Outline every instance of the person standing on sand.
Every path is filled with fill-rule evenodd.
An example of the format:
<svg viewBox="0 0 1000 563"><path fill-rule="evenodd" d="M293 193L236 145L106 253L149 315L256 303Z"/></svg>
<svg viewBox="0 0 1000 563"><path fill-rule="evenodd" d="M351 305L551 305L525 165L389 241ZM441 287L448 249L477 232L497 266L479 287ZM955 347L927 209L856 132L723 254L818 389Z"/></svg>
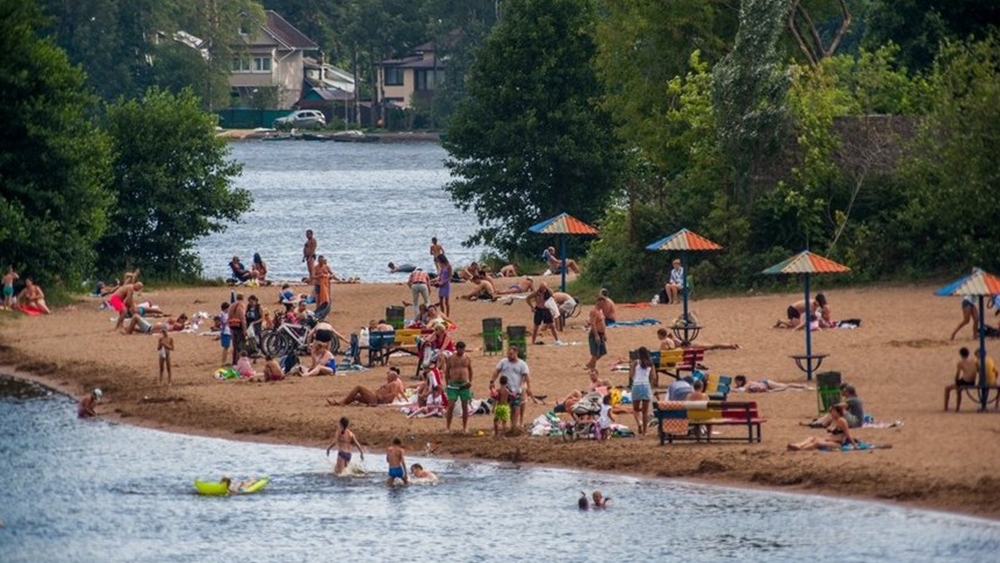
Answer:
<svg viewBox="0 0 1000 563"><path fill-rule="evenodd" d="M387 485L392 486L397 479L401 479L404 484L408 484L407 470L405 460L404 448L402 446L400 439L397 437L393 439L392 444L387 450L386 459L388 466L388 474Z"/></svg>
<svg viewBox="0 0 1000 563"><path fill-rule="evenodd" d="M651 387L651 373L655 370L648 347L643 346L638 349L636 361L630 367L631 371L630 376L632 395L633 414L635 419L639 435L645 435L649 419L649 409L652 396Z"/></svg>
<svg viewBox="0 0 1000 563"><path fill-rule="evenodd" d="M229 324L229 312L230 304L227 302L223 302L220 307L219 323L220 337L220 343L222 350L221 365L226 367L226 360L229 355L229 349L232 342L232 337Z"/></svg>
<svg viewBox="0 0 1000 563"><path fill-rule="evenodd" d="M134 282L121 285L112 293L108 300L109 306L119 313L119 317L113 330L118 331L123 327L127 312L127 308L126 303L132 301L135 292L142 290L143 286L142 282Z"/></svg>
<svg viewBox="0 0 1000 563"><path fill-rule="evenodd" d="M511 423L511 428L522 428L524 423L525 398L531 394L528 364L518 357L519 349L515 346L510 346L507 351L507 356L498 363L490 383L491 393L495 388L495 382L502 377L507 377L507 387L510 393Z"/></svg>
<svg viewBox="0 0 1000 563"><path fill-rule="evenodd" d="M161 335L158 340L157 348L159 367L159 373L158 384L163 385L163 380L164 372L166 369L167 377L167 385L171 386L172 371L171 367L170 354L174 349L174 342L172 338L169 334L169 326L165 324L160 326Z"/></svg>
<svg viewBox="0 0 1000 563"><path fill-rule="evenodd" d="M525 301L529 307L533 312L533 328L531 342L533 345L538 344L537 338L540 327L550 332L556 345L562 344L560 343L554 324L555 320L555 316L559 314L558 308L552 296L552 293L544 282L541 282L535 291L526 297Z"/></svg>
<svg viewBox="0 0 1000 563"><path fill-rule="evenodd" d="M450 298L451 280L453 273L453 269L448 259L445 254L441 253L436 256L435 261L438 273L437 277L434 281L434 285L438 288L439 304L443 311L444 315L448 316L451 314L450 307Z"/></svg>
<svg viewBox="0 0 1000 563"><path fill-rule="evenodd" d="M450 431L456 402L461 402L463 433L468 432L468 409L469 403L472 399L472 389L473 369L470 357L465 354L466 346L465 341L459 341L455 347L455 353L445 358L445 381L448 404L446 412L446 431Z"/></svg>
<svg viewBox="0 0 1000 563"><path fill-rule="evenodd" d="M235 301L229 309L228 316L228 322L232 339L232 364L236 364L239 358L239 353L245 350L246 320L246 303L242 293L235 294Z"/></svg>
<svg viewBox="0 0 1000 563"><path fill-rule="evenodd" d="M13 308L14 302L14 282L19 279L19 275L14 269L13 265L9 265L7 271L2 278L4 302L3 302L4 308L9 309Z"/></svg>
<svg viewBox="0 0 1000 563"><path fill-rule="evenodd" d="M444 249L442 245L438 241L437 237L432 237L429 252L436 267L439 275L441 274L441 270L438 266L438 257L444 254Z"/></svg>
<svg viewBox="0 0 1000 563"><path fill-rule="evenodd" d="M959 332L963 327L971 322L973 326L971 326L974 340L978 334L978 318L979 320L978 308L975 302L975 296L966 295L962 297L961 306L963 314L963 318L959 325L954 330L950 339L954 340Z"/></svg>
<svg viewBox="0 0 1000 563"><path fill-rule="evenodd" d="M590 350L591 358L586 365L589 371L595 370L598 362L601 358L607 354L605 315L604 311L607 299L604 295L600 295L589 314L589 325L588 342Z"/></svg>
<svg viewBox="0 0 1000 563"><path fill-rule="evenodd" d="M78 403L78 418L87 418L96 416L95 406L102 400L103 393L99 388L95 388L93 391L83 396Z"/></svg>
<svg viewBox="0 0 1000 563"><path fill-rule="evenodd" d="M500 386L496 393L494 411L494 430L496 438L501 439L506 436L508 424L511 418L510 397L510 393L506 376L501 376L499 380Z"/></svg>
<svg viewBox="0 0 1000 563"><path fill-rule="evenodd" d="M305 231L306 241L303 248L303 257L302 261L307 264L308 278L312 281L314 265L316 260L317 241L314 237L314 232L310 229Z"/></svg>
<svg viewBox="0 0 1000 563"><path fill-rule="evenodd" d="M335 475L342 475L352 458L351 450L352 446L356 447L360 455L361 460L364 461L364 451L356 436L352 431L348 429L349 421L348 417L341 417L339 421L339 425L333 441L326 451L327 458L335 445L338 451L337 458L334 470Z"/></svg>
<svg viewBox="0 0 1000 563"><path fill-rule="evenodd" d="M414 312L414 318L419 317L419 304L422 299L424 306L430 305L430 297L429 290L430 280L428 274L418 267L410 274L406 283L410 287L413 302Z"/></svg>
<svg viewBox="0 0 1000 563"><path fill-rule="evenodd" d="M961 394L963 389L976 387L976 381L978 373L978 365L976 360L970 357L970 352L968 348L963 347L959 350L960 358L956 365L956 370L953 383L945 387L944 411L947 411L950 400L951 391L955 391L957 395L956 412L959 410L961 402Z"/></svg>

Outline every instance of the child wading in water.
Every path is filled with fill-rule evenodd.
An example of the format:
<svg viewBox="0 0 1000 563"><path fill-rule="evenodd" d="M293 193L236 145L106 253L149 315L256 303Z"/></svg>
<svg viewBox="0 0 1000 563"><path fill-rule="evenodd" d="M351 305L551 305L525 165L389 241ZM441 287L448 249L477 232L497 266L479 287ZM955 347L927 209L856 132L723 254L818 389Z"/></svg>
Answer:
<svg viewBox="0 0 1000 563"><path fill-rule="evenodd" d="M500 382L499 390L497 391L496 402L494 413L494 429L496 438L505 438L507 431L507 425L510 420L511 415L510 398L510 392L508 389L508 380L507 376L501 376L499 380Z"/></svg>
<svg viewBox="0 0 1000 563"><path fill-rule="evenodd" d="M174 349L174 342L172 338L169 334L169 328L166 324L161 327L161 336L159 337L157 346L159 367L159 377L158 382L161 386L163 383L164 370L166 370L167 378L167 386L171 385L172 372L170 358L170 354Z"/></svg>
<svg viewBox="0 0 1000 563"><path fill-rule="evenodd" d="M386 459L389 467L387 483L390 487L395 483L396 479L402 479L404 484L408 484L407 470L404 457L404 449L399 438L394 438L392 444L387 450Z"/></svg>

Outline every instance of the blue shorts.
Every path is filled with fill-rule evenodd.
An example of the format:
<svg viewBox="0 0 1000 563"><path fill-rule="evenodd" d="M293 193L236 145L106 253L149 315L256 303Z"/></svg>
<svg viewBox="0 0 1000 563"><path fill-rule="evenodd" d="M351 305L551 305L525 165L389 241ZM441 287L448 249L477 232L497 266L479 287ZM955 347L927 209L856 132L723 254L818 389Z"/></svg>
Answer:
<svg viewBox="0 0 1000 563"><path fill-rule="evenodd" d="M406 476L403 469L400 465L395 467L389 467L388 474L390 478L402 479Z"/></svg>
<svg viewBox="0 0 1000 563"><path fill-rule="evenodd" d="M222 349L227 349L231 346L231 342L232 338L231 335L225 334L221 334L220 337L220 341Z"/></svg>
<svg viewBox="0 0 1000 563"><path fill-rule="evenodd" d="M649 385L645 384L634 384L632 387L631 398L633 402L641 400L643 401L647 401L651 400L651 389Z"/></svg>

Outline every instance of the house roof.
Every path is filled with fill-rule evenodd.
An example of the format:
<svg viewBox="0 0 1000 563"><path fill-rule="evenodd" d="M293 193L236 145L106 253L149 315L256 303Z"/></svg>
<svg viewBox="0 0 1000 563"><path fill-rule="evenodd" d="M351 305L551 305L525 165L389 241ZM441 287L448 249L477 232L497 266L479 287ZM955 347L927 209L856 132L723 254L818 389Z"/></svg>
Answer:
<svg viewBox="0 0 1000 563"><path fill-rule="evenodd" d="M272 10L266 10L267 22L263 29L273 37L287 49L310 50L317 50L319 46L310 39L276 12Z"/></svg>
<svg viewBox="0 0 1000 563"><path fill-rule="evenodd" d="M418 56L414 57L408 57L401 59L397 59L383 60L380 64L386 67L409 68L420 69L441 68L445 67L444 61L439 58L425 58Z"/></svg>

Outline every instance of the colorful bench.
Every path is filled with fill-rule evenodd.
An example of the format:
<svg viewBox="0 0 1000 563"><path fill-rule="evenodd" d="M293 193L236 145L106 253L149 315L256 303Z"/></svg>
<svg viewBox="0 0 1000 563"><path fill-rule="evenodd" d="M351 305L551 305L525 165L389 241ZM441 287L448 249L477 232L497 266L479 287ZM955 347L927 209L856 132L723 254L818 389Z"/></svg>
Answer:
<svg viewBox="0 0 1000 563"><path fill-rule="evenodd" d="M657 421L657 427L661 445L676 438L692 438L698 441L702 438L700 433L691 431L693 426L742 426L747 428L747 443L762 442L761 426L766 420L761 417L756 402L706 401L669 401L665 402L654 402L653 414ZM742 440L744 437L728 436L716 437L717 440ZM707 442L712 442L712 434L710 430L704 434Z"/></svg>
<svg viewBox="0 0 1000 563"><path fill-rule="evenodd" d="M373 367L377 364L386 365L390 356L398 351L414 356L418 356L418 345L416 339L422 335L421 329L401 329L390 331L373 331L369 333L369 349L368 367Z"/></svg>

